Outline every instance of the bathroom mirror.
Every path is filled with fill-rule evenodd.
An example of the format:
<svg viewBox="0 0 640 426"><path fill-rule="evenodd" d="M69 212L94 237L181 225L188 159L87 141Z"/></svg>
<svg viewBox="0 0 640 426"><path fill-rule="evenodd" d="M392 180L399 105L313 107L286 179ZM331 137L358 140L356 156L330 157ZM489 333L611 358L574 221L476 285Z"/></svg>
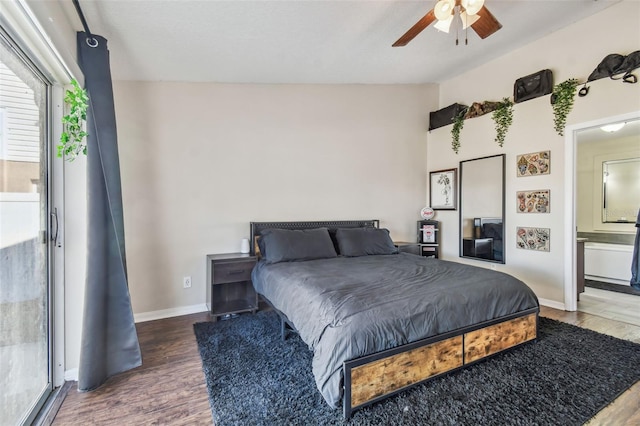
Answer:
<svg viewBox="0 0 640 426"><path fill-rule="evenodd" d="M505 263L504 243L505 193L505 154L460 161L459 180L460 208L459 213L460 257L469 258L498 263Z"/></svg>
<svg viewBox="0 0 640 426"><path fill-rule="evenodd" d="M603 199L602 212L602 219L603 223L635 223L638 209L638 200L640 200L640 158L630 158L628 159L604 161L602 164L602 195Z"/></svg>

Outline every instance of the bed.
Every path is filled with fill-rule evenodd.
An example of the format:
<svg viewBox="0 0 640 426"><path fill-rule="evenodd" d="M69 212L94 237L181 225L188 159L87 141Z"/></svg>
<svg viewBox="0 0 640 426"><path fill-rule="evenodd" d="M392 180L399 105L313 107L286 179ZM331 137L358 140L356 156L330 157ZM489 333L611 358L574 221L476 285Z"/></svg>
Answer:
<svg viewBox="0 0 640 426"><path fill-rule="evenodd" d="M282 319L283 337L286 326L295 330L314 353L312 367L317 387L328 404L336 408L342 405L344 417L349 418L353 411L435 377L464 367L497 353L535 339L537 335L539 305L536 296L524 283L506 274L477 267L399 252L390 240L388 230L380 229L378 220L360 221L282 222L251 222L252 253L262 256L251 274L255 291L276 310Z"/></svg>

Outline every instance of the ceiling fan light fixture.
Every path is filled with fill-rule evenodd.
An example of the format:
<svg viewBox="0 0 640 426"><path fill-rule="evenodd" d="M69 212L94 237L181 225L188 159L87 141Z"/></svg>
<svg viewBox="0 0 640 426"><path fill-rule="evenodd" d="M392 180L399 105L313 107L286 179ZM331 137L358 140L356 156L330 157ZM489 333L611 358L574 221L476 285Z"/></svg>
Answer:
<svg viewBox="0 0 640 426"><path fill-rule="evenodd" d="M445 21L449 19L453 14L456 3L456 0L441 0L436 3L434 9L434 13L436 17L439 21Z"/></svg>
<svg viewBox="0 0 640 426"><path fill-rule="evenodd" d="M480 19L480 16L476 15L470 15L465 12L461 12L460 17L462 22L462 26L463 30L466 29L472 25L478 20Z"/></svg>
<svg viewBox="0 0 640 426"><path fill-rule="evenodd" d="M448 19L442 20L438 20L434 26L437 29L446 33L449 33L449 30L453 20L453 15L451 15Z"/></svg>
<svg viewBox="0 0 640 426"><path fill-rule="evenodd" d="M405 46L425 29L435 23L436 29L449 33L452 23L459 16L465 30L465 44L467 39L468 27L470 26L480 39L484 39L490 36L502 28L502 25L495 17L485 5L485 0L435 0L435 5L396 41L391 46L396 47ZM457 34L461 26L456 23L454 27ZM458 38L456 35L456 46L458 43ZM483 20L478 21L479 17Z"/></svg>
<svg viewBox="0 0 640 426"><path fill-rule="evenodd" d="M484 5L484 0L461 0L461 4L462 6L465 10L468 15L475 15L481 10Z"/></svg>

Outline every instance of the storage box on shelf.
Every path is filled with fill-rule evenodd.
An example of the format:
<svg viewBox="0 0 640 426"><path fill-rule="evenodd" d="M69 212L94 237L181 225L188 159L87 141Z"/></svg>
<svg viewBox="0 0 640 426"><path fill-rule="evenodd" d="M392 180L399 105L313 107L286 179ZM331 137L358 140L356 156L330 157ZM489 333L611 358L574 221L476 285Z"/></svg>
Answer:
<svg viewBox="0 0 640 426"><path fill-rule="evenodd" d="M417 222L417 240L420 247L420 252L421 256L439 258L439 221L431 220L421 220Z"/></svg>

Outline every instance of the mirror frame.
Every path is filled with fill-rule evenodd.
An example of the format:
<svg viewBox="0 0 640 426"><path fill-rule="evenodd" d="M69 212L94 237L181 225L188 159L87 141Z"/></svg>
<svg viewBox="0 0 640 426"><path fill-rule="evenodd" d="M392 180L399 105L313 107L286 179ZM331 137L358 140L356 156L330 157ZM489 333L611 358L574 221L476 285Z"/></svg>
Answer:
<svg viewBox="0 0 640 426"><path fill-rule="evenodd" d="M603 161L601 170L602 174L602 202L601 206L602 216L601 220L603 224L612 223L622 223L635 224L637 214L625 215L626 217L616 220L607 220L608 209L607 186L608 167L612 167L619 164L632 163L638 163L640 166L640 158L635 157L624 159ZM630 196L632 200L636 198L636 192L628 192L624 195ZM609 198L609 206L613 200ZM623 191L629 188L624 187Z"/></svg>
<svg viewBox="0 0 640 426"><path fill-rule="evenodd" d="M504 264L506 263L506 249L507 245L505 240L506 204L505 200L506 188L506 154L498 154L476 158L460 161L459 166L459 251L459 257L467 259L472 259L485 262ZM467 256L463 254L464 238L463 234L464 194L463 186L464 184L464 164L470 162L488 159L498 157L502 157L502 163L501 196L502 206L501 210L502 220L503 251L502 256L502 260L489 259L471 256Z"/></svg>

